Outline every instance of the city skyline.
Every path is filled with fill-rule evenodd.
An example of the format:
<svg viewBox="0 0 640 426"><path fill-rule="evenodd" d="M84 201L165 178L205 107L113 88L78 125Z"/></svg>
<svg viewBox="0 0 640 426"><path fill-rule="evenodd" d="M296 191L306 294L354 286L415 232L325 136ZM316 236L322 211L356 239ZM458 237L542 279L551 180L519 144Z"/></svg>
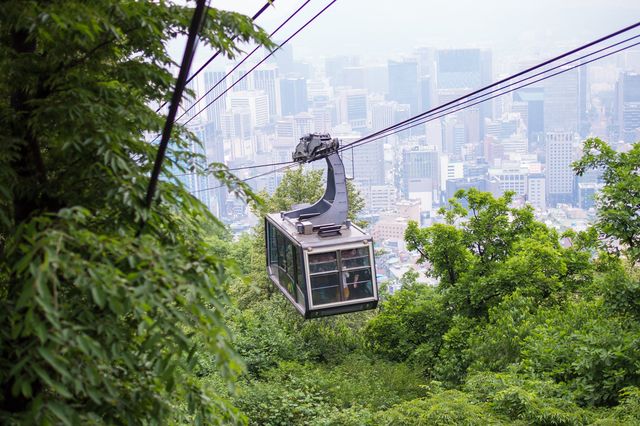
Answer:
<svg viewBox="0 0 640 426"><path fill-rule="evenodd" d="M548 57L562 49L579 45L633 23L635 16L640 16L640 4L630 0L616 0L604 3L596 0L567 0L560 2L545 0L532 3L495 0L480 2L465 0L436 4L412 0L399 0L391 3L378 0L349 2L342 0L335 3L321 16L291 41L296 51L297 59L316 59L323 56L358 54L369 60L382 59L409 54L417 47L459 48L470 47L490 48L498 58L515 56L521 60ZM257 21L269 34L303 2L283 2L277 0ZM329 2L314 1L310 3L275 36L274 40L283 40ZM252 0L239 3L225 0L215 4L219 8L237 11L251 16L264 4L264 0ZM197 54L195 66L203 62L213 52L201 46ZM178 41L171 46L174 57L179 58L182 51L182 42Z"/></svg>

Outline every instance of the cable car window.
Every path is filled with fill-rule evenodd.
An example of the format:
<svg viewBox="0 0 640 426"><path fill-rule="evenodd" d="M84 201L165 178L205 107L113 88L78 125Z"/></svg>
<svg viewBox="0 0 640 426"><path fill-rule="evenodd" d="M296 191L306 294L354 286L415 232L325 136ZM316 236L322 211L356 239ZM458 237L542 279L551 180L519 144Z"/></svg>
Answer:
<svg viewBox="0 0 640 426"><path fill-rule="evenodd" d="M285 254L286 268L287 274L289 279L287 288L290 294L295 297L296 293L295 287L296 287L295 283L297 275L296 270L296 264L294 254L295 248L289 239L285 238Z"/></svg>
<svg viewBox="0 0 640 426"><path fill-rule="evenodd" d="M347 269L363 267L370 266L370 262L369 251L368 247L363 247L347 250L341 250L342 269Z"/></svg>
<svg viewBox="0 0 640 426"><path fill-rule="evenodd" d="M344 300L352 300L373 297L373 285L371 277L371 271L370 267L365 269L361 269L346 271L342 272L343 282L343 296Z"/></svg>
<svg viewBox="0 0 640 426"><path fill-rule="evenodd" d="M295 247L296 251L296 260L297 272L296 279L297 277L296 286L296 300L301 306L305 306L305 292L303 289L305 285L304 268L304 260L302 251L299 247Z"/></svg>
<svg viewBox="0 0 640 426"><path fill-rule="evenodd" d="M314 305L319 305L338 302L340 301L340 292L339 277L337 272L333 273L311 276L312 299Z"/></svg>
<svg viewBox="0 0 640 426"><path fill-rule="evenodd" d="M269 264L277 264L278 262L277 250L276 231L275 227L271 223L267 223L268 244Z"/></svg>
<svg viewBox="0 0 640 426"><path fill-rule="evenodd" d="M310 274L334 271L338 271L337 262L337 252L328 252L326 253L322 253L310 255L308 256L309 260L309 270Z"/></svg>

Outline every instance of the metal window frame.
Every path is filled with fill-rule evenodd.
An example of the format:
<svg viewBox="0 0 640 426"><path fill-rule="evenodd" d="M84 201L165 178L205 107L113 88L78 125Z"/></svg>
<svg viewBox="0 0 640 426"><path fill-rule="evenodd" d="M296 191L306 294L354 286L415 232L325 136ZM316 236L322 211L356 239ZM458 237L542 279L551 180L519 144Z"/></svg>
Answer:
<svg viewBox="0 0 640 426"><path fill-rule="evenodd" d="M378 300L378 289L374 258L374 249L371 241L367 241L366 244L360 243L354 243L342 245L337 245L333 247L320 250L304 250L305 271L307 282L307 299L309 306L308 311L320 311L328 308L362 304ZM341 250L347 250L362 247L367 247L369 251L369 258L370 264L368 267L372 271L371 278L373 290L373 296L367 298L348 300L338 302L316 305L313 302L311 283L311 276L309 266L309 255L331 252L337 252L339 285L342 286L342 272L347 270L342 268ZM349 270L360 269L368 268L367 267L359 267L355 268L349 268ZM342 287L340 293L342 298Z"/></svg>
<svg viewBox="0 0 640 426"><path fill-rule="evenodd" d="M270 280L277 286L280 291L293 305L303 316L309 311L309 295L304 292L305 287L295 284L295 287L300 289L304 296L304 305L300 305L290 293L288 289L283 286L280 282L278 273L274 273L272 268L276 268L283 271L285 274L289 275L285 269L281 268L277 261L272 264L269 249L269 237L270 229L281 234L293 244L296 248L302 252L305 270L303 276L307 280L308 272L306 262L306 257L303 250L295 240L291 239L287 234L271 223L265 218L265 224L267 236L265 239L267 267ZM296 283L298 277L292 282Z"/></svg>

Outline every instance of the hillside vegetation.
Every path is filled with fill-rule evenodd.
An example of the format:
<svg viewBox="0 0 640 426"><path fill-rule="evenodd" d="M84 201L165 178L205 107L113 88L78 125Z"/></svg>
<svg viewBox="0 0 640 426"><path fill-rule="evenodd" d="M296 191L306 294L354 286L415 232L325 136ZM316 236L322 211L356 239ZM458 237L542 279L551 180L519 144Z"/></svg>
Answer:
<svg viewBox="0 0 640 426"><path fill-rule="evenodd" d="M295 424L330 425L537 424L541 425L640 424L640 279L635 248L619 232L637 236L637 215L617 215L615 225L610 218L640 190L640 179L637 175L639 144L630 153L616 154L603 142L594 138L585 143L585 156L574 166L579 174L592 167L601 167L606 185L600 198L599 222L586 232L560 234L534 219L531 208L511 208L511 193L497 199L474 189L459 192L442 213L443 222L423 229L413 222L406 232L407 244L431 264L431 274L440 280L436 288L415 283L416 275L406 274L402 290L386 298L377 311L305 321L269 285L265 274L262 229L226 245L228 255L237 259L250 279L234 281L229 288L233 299L227 319L234 336L234 346L245 362L245 373L238 382L236 392L226 394L247 416L250 424L281 425ZM299 187L299 191L280 191L267 198L265 210L274 212L317 195L318 177L297 171L287 174L281 188Z"/></svg>

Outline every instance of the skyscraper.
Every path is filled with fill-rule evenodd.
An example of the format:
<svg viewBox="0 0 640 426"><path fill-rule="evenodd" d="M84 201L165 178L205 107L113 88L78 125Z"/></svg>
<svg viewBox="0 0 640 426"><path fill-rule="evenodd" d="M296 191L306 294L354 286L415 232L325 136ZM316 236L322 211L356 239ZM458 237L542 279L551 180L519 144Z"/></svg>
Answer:
<svg viewBox="0 0 640 426"><path fill-rule="evenodd" d="M545 132L578 132L580 119L580 72L576 69L574 69L544 81L544 122Z"/></svg>
<svg viewBox="0 0 640 426"><path fill-rule="evenodd" d="M218 129L213 122L208 122L204 127L204 142L206 154L206 160L208 164L215 163L224 163L224 142ZM218 217L223 217L226 213L225 207L227 192L226 188L222 187L207 191L210 195L210 210ZM216 186L213 179L209 179L209 186Z"/></svg>
<svg viewBox="0 0 640 426"><path fill-rule="evenodd" d="M219 95L225 91L227 87L227 83L224 79L226 73L222 71L205 71L204 76L205 88L206 92L212 91L206 95L205 100L206 101L205 105L212 103L206 110L208 122L213 123L216 130L220 130L221 120L221 114L226 108L226 94L221 96L221 98L214 101Z"/></svg>
<svg viewBox="0 0 640 426"><path fill-rule="evenodd" d="M577 135L573 132L551 132L546 134L545 140L546 150L546 166L545 170L546 196L546 200L549 206L554 206L559 203L574 204L575 176L571 164L574 160L574 154L573 143Z"/></svg>
<svg viewBox="0 0 640 426"><path fill-rule="evenodd" d="M278 48L276 52L271 56L275 61L280 72L284 75L294 72L294 67L293 48L291 44L286 44L283 46ZM276 41L276 44L280 45L282 44L281 40L280 42Z"/></svg>
<svg viewBox="0 0 640 426"><path fill-rule="evenodd" d="M372 185L380 185L384 184L385 169L384 166L384 140L380 139L364 144L353 149L353 151L345 154L347 156L353 155L353 170L347 170L347 173L353 173L353 179L361 185L368 187Z"/></svg>
<svg viewBox="0 0 640 426"><path fill-rule="evenodd" d="M419 101L418 78L418 65L416 60L407 59L403 61L388 61L389 90L388 99L403 104L408 104L410 107L410 114L414 115L420 112Z"/></svg>
<svg viewBox="0 0 640 426"><path fill-rule="evenodd" d="M273 66L264 67L254 70L251 74L253 81L253 85L254 89L263 91L267 96L269 104L269 111L270 117L274 117L281 115L279 110L280 100L279 101L280 91L278 73L278 67L271 65Z"/></svg>
<svg viewBox="0 0 640 426"><path fill-rule="evenodd" d="M616 120L618 125L620 138L626 142L635 142L640 140L640 74L628 72L621 74L617 84L616 97Z"/></svg>
<svg viewBox="0 0 640 426"><path fill-rule="evenodd" d="M371 115L372 119L371 126L373 131L377 131L391 126L394 122L394 108L397 104L390 102L376 102L371 105Z"/></svg>
<svg viewBox="0 0 640 426"><path fill-rule="evenodd" d="M302 112L306 112L308 108L307 88L306 79L297 77L288 77L280 80L281 115L283 116L294 115Z"/></svg>
<svg viewBox="0 0 640 426"><path fill-rule="evenodd" d="M523 118L527 127L527 135L529 143L529 152L535 153L543 147L542 143L544 130L544 89L541 87L527 87L516 90L513 94L514 110L517 109L517 104L523 104L526 108L526 114Z"/></svg>
<svg viewBox="0 0 640 426"><path fill-rule="evenodd" d="M442 104L488 84L492 82L492 56L491 51L478 49L446 49L437 51L436 59L437 65L436 83L438 103ZM492 101L487 101L477 106L479 110L477 127L480 139L484 137L484 122L486 118L492 118Z"/></svg>
<svg viewBox="0 0 640 426"><path fill-rule="evenodd" d="M358 89L349 89L345 90L337 91L337 102L339 118L339 122L345 122L349 124L353 130L360 130L367 127L368 109L367 94L366 90Z"/></svg>
<svg viewBox="0 0 640 426"><path fill-rule="evenodd" d="M267 95L262 90L258 90L254 91L238 91L229 94L227 101L228 107L233 110L241 108L250 110L252 125L254 127L258 127L266 125L269 121L270 117L269 110L269 104Z"/></svg>
<svg viewBox="0 0 640 426"><path fill-rule="evenodd" d="M439 187L440 172L439 169L439 153L432 147L417 147L402 152L402 173L403 183L402 187L404 196L408 198L419 198L423 196L432 197L433 191L437 191Z"/></svg>

